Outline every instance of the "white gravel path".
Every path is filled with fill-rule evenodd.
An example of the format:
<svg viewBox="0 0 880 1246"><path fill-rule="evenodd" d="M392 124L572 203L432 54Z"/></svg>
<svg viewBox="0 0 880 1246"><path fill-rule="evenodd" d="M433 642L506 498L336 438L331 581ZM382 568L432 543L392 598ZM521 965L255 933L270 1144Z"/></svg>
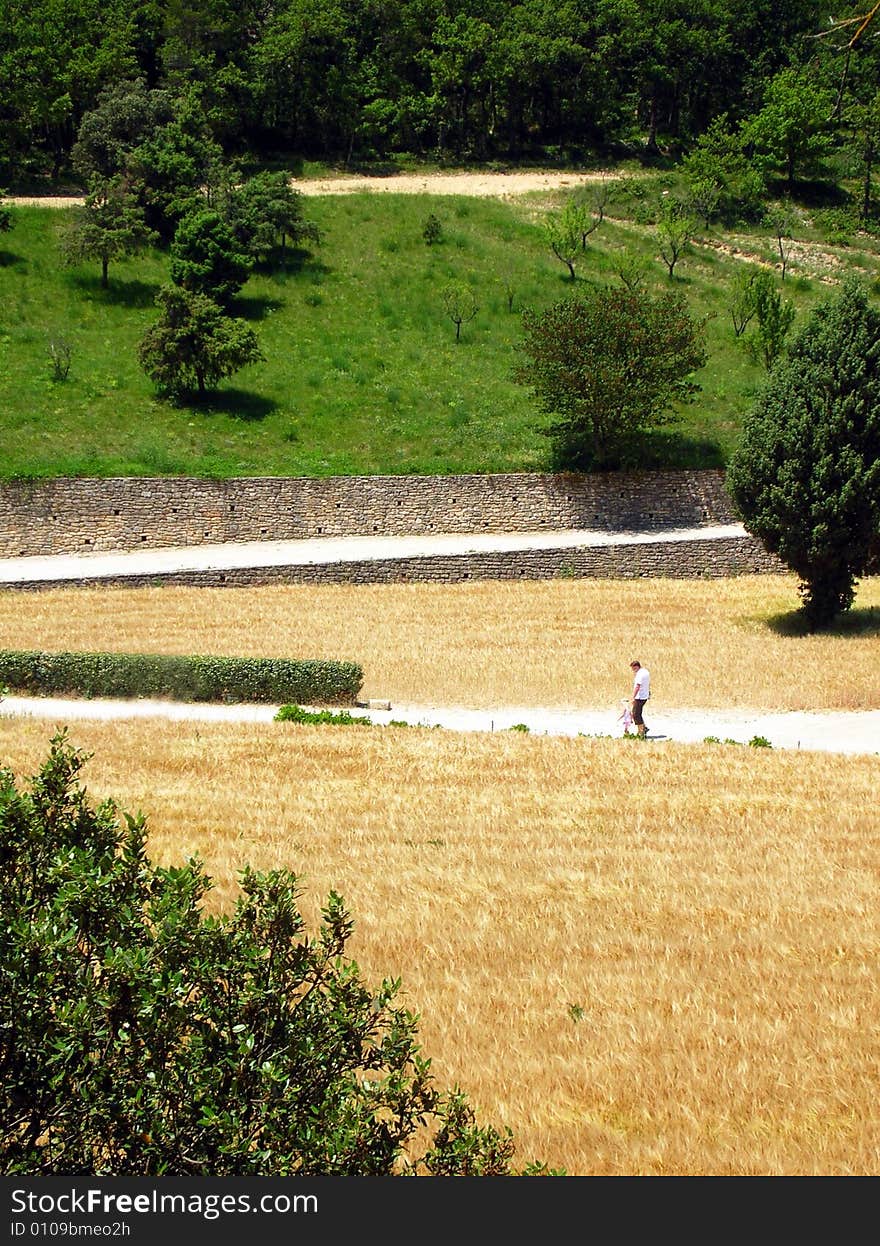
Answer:
<svg viewBox="0 0 880 1246"><path fill-rule="evenodd" d="M666 742L699 743L712 736L746 745L755 737L767 738L773 748L880 756L880 710L861 712L793 712L769 714L754 710L727 710L720 712L697 710L665 710L659 705L647 716L650 746L659 746ZM349 711L382 726L396 721L457 731L505 731L523 723L531 734L558 736L619 736L620 732L614 709L547 708L524 706L506 706L483 709L393 703L388 711L356 707ZM277 705L176 703L164 700L119 700L21 697L9 695L0 702L0 715L22 715L61 722L78 719L160 718L183 721L256 723L273 721Z"/></svg>
<svg viewBox="0 0 880 1246"><path fill-rule="evenodd" d="M568 549L589 546L724 539L746 535L743 526L735 524L673 530L628 532L577 530L460 534L431 534L393 537L365 536L310 538L296 540L229 543L118 552L0 558L0 586L26 582L95 579L128 575L161 574L194 569L223 570L245 567L297 566L422 556L536 549Z"/></svg>

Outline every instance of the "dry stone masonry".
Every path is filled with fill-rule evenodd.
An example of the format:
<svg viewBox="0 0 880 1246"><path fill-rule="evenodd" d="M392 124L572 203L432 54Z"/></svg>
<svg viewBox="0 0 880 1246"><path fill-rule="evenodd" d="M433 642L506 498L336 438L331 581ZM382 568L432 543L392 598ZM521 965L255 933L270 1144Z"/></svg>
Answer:
<svg viewBox="0 0 880 1246"><path fill-rule="evenodd" d="M310 537L427 535L572 530L657 533L657 543L592 546L561 550L504 551L339 563L303 567L247 568L218 572L179 572L161 577L163 583L251 583L311 581L461 580L471 578L546 578L556 576L716 576L782 569L752 537L663 542L663 531L735 523L737 519L720 471L591 474L522 473L428 477L394 476L314 478L128 478L16 481L0 485L0 557L142 550L236 542L297 540ZM154 577L139 577L124 582L154 582Z"/></svg>

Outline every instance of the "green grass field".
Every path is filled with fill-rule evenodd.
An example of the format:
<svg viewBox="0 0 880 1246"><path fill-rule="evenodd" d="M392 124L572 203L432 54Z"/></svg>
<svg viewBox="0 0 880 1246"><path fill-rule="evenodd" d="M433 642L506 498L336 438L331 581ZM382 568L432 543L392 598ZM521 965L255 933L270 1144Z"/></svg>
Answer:
<svg viewBox="0 0 880 1246"><path fill-rule="evenodd" d="M615 282L614 260L624 252L644 258L658 287L669 281L650 225L636 200L620 198L579 262L576 284L543 243L539 218L556 196L543 193L507 202L476 198L378 194L308 197L303 208L322 230L322 244L288 258L286 265L252 275L233 310L255 328L267 359L230 377L203 405L175 406L159 399L137 362L137 343L156 316L154 294L167 277L167 256L157 251L110 266L110 289L100 289L98 264L65 270L60 263L55 235L64 210L18 207L14 229L0 240L0 477L75 475L262 475L437 474L548 469L550 448L527 390L512 380L524 306L542 308L590 283ZM731 284L743 262L724 248L773 259L773 240L755 229L731 239L714 226L676 268L675 280L704 324L709 361L698 377L703 392L679 424L645 444L645 466L721 467L736 443L739 428L766 375L735 340L728 308ZM798 322L842 273L855 270L873 280L878 264L869 238L830 248L805 217L802 237L811 246L793 258L783 290L798 305ZM480 310L455 343L455 327L444 312L442 290L452 279L472 285ZM68 340L73 355L67 380L55 381L47 347L54 336ZM428 247L421 233L431 212L442 222L443 242Z"/></svg>

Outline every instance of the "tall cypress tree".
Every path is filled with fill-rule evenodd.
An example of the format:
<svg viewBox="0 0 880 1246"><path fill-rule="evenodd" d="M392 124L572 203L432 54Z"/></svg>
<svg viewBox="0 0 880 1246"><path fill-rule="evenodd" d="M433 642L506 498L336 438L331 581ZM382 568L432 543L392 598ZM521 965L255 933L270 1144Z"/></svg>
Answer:
<svg viewBox="0 0 880 1246"><path fill-rule="evenodd" d="M729 465L726 482L747 529L799 576L802 607L812 631L827 626L853 603L857 581L880 552L880 311L870 303L865 287L851 279L837 296L818 306L790 347L787 359L776 364L761 398L746 418L741 442Z"/></svg>

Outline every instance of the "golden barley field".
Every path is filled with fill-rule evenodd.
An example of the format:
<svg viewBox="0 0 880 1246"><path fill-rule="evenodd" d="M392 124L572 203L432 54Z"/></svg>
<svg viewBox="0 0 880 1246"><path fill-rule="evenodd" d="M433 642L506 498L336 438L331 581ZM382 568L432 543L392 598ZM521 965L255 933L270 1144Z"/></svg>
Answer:
<svg viewBox="0 0 880 1246"><path fill-rule="evenodd" d="M880 757L666 743L659 748L614 740L389 728L80 720L68 724L71 743L93 754L84 775L90 794L148 814L151 854L164 864L199 855L216 884L210 907L231 907L239 868L286 866L301 874L304 913L313 924L330 888L342 893L356 921L350 950L368 977L400 976L439 1086L462 1086L484 1120L514 1129L518 1161L541 1160L575 1175L877 1174L880 1170L880 814ZM880 583L862 585L857 623L828 638L791 636L776 618L792 608L792 582L756 576L754 581L508 584L332 589L69 591L0 597L0 645L346 656L363 661L370 694L446 703L593 704L618 696L631 653L639 652L672 703L710 708L718 703L718 668L737 683L738 704L777 706L787 696L804 708L875 708ZM52 722L3 716L0 704L0 759L22 777L33 773L46 753Z"/></svg>
<svg viewBox="0 0 880 1246"><path fill-rule="evenodd" d="M629 661L635 656L652 671L652 694L669 709L735 706L769 710L873 709L880 707L880 682L872 674L880 647L880 576L863 580L850 618L831 636L796 635L792 615L799 601L792 576L751 576L718 580L557 580L541 582L474 582L448 586L427 584L292 586L202 589L164 587L110 591L99 588L0 593L0 648L93 649L350 659L362 663L365 679L362 695L406 703L485 707L503 705L599 707L614 704L630 689Z"/></svg>

